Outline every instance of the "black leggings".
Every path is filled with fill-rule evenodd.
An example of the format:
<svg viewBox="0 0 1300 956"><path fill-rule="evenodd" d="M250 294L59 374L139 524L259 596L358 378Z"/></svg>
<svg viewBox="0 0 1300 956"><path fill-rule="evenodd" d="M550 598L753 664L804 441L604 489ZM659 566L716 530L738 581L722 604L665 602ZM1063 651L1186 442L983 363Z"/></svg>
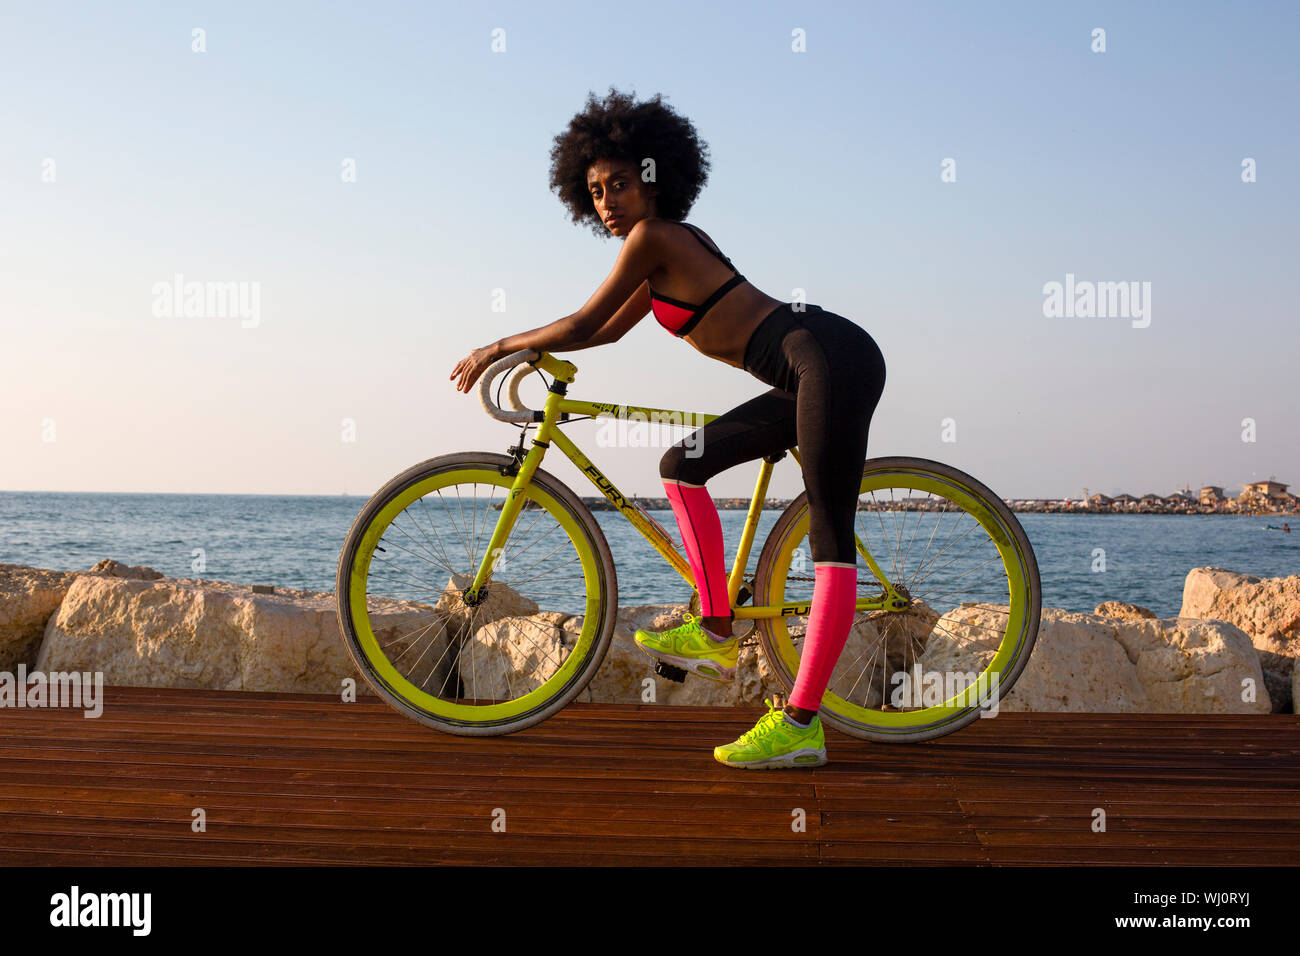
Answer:
<svg viewBox="0 0 1300 956"><path fill-rule="evenodd" d="M667 451L660 462L660 476L699 485L731 467L798 446L809 505L809 545L813 562L857 563L853 531L870 421L885 385L885 363L877 344L864 329L843 317L810 304L798 313L789 302L770 312L749 339L743 361L746 370L773 388L716 418Z"/></svg>

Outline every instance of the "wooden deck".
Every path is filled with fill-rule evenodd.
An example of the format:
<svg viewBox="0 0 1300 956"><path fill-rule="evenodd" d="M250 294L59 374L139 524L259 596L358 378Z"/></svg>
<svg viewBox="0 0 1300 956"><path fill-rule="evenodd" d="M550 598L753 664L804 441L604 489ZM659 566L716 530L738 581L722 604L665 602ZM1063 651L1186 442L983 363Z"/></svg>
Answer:
<svg viewBox="0 0 1300 956"><path fill-rule="evenodd" d="M539 727L507 737L463 738L427 730L373 699L346 705L334 697L106 687L105 710L97 720L70 710L0 710L0 863L81 865L380 864L976 864L1293 865L1300 856L1300 716L1207 716L1002 713L933 743L876 746L827 731L831 763L813 771L743 772L714 763L710 750L751 727L759 711L577 704ZM191 832L194 808L204 808L207 832ZM1094 808L1106 813L1106 832L1092 831ZM792 829L797 809L805 811L806 831ZM492 830L496 810L504 811L504 833Z"/></svg>

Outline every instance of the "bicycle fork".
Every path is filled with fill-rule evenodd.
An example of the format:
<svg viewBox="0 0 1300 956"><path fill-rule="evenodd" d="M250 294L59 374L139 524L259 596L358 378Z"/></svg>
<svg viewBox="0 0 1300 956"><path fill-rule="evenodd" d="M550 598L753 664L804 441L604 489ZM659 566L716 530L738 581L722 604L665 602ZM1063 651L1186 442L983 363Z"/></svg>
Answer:
<svg viewBox="0 0 1300 956"><path fill-rule="evenodd" d="M514 479L486 549L470 585L461 594L467 605L475 606L481 602L483 595L482 590L489 580L496 563L502 553L524 501L524 494L542 460L554 434L554 423L558 416L557 405L563 393L563 382L556 381L547 397L544 417L539 425L531 446L520 461L517 452L522 450L524 438L521 433L520 444L508 449L517 456L513 466L503 466L502 473L509 475L514 468Z"/></svg>

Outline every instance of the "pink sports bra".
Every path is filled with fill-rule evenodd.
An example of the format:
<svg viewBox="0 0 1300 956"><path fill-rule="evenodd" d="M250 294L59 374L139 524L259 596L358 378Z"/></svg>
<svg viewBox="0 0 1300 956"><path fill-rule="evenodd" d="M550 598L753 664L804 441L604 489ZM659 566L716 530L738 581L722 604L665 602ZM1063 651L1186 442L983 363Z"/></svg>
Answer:
<svg viewBox="0 0 1300 956"><path fill-rule="evenodd" d="M716 302L737 285L746 279L739 273L729 259L713 248L703 239L697 229L685 222L681 222L708 251L732 269L734 275L698 306L657 294L650 288L652 310L658 322L675 336L682 337L688 334Z"/></svg>

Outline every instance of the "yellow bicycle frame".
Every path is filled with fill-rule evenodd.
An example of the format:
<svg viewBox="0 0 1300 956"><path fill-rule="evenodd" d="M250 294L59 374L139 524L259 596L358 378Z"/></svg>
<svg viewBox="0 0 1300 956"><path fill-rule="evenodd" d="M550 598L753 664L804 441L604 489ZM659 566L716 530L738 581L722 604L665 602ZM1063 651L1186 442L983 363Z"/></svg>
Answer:
<svg viewBox="0 0 1300 956"><path fill-rule="evenodd" d="M469 599L489 580L496 555L501 554L522 505L523 493L553 442L693 589L696 583L688 561L658 527L633 505L557 425L571 414L624 419L635 416L657 421L669 415L671 423L697 427L715 419L717 415L640 406L610 404L570 399L557 390L548 391L544 413L532 443L519 468L471 586L465 593ZM753 619L809 615L811 602L735 607L774 464L763 458L728 582L728 594L735 619ZM858 598L856 611L901 610L909 603L893 586L855 532L855 546L884 590L878 598ZM558 382L571 383L576 375L576 366L544 352L530 364L550 372ZM797 448L790 448L791 455L802 465Z"/></svg>

